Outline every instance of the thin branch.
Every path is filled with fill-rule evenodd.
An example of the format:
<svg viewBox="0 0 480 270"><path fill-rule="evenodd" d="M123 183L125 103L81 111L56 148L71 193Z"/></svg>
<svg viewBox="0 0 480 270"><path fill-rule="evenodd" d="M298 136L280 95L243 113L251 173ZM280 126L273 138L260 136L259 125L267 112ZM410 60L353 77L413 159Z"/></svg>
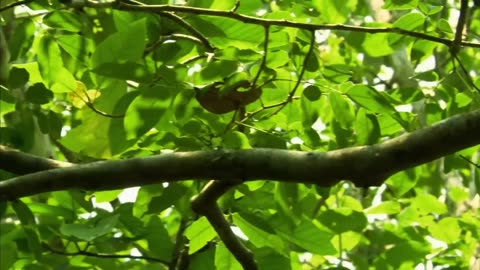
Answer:
<svg viewBox="0 0 480 270"><path fill-rule="evenodd" d="M67 256L84 256L100 258L104 258L125 259L144 260L161 263L168 266L169 262L164 260L152 257L146 256L137 256L129 255L111 254L97 253L81 250L80 250L76 252L69 252L59 251L54 249L45 243L43 246L51 252L55 254L57 254Z"/></svg>
<svg viewBox="0 0 480 270"><path fill-rule="evenodd" d="M469 72L461 61L457 54L453 54L454 60L456 60L465 77L465 81L466 80L468 85L469 85L473 88L479 92L480 92L480 89L475 83L472 79L469 73ZM455 64L455 61L452 62Z"/></svg>
<svg viewBox="0 0 480 270"><path fill-rule="evenodd" d="M231 12L236 12L240 6L241 2L240 4L240 0L236 0L234 7L231 9Z"/></svg>
<svg viewBox="0 0 480 270"><path fill-rule="evenodd" d="M303 65L301 67L296 83L292 89L283 105L282 105L274 112L270 115L272 116L276 114L282 110L286 105L292 101L295 94L302 81L308 62L310 59L314 50L315 46L315 32L311 30L311 37L309 45L309 49L303 61Z"/></svg>
<svg viewBox="0 0 480 270"><path fill-rule="evenodd" d="M457 54L461 44L464 29L468 15L468 0L461 0L460 15L459 13L458 21L456 27L455 37L450 47L450 50L453 56Z"/></svg>
<svg viewBox="0 0 480 270"><path fill-rule="evenodd" d="M208 55L206 54L201 54L203 55L198 55L194 56L191 58L187 59L183 62L180 64L187 65L191 63L204 58L208 58Z"/></svg>
<svg viewBox="0 0 480 270"><path fill-rule="evenodd" d="M473 162L469 159L462 155L459 155L460 158L464 159L464 160L478 169L480 169L480 165Z"/></svg>
<svg viewBox="0 0 480 270"><path fill-rule="evenodd" d="M265 26L264 28L265 32L264 49L264 54L261 61L258 71L252 83L252 88L255 88L258 80L266 65L267 57L268 53L268 49L269 37L270 28L269 26Z"/></svg>
<svg viewBox="0 0 480 270"><path fill-rule="evenodd" d="M206 37L199 31L181 17L173 13L169 12L160 12L159 14L164 16L174 22L175 22L183 27L193 35L198 38L208 51L214 51L215 48L213 47L207 37Z"/></svg>
<svg viewBox="0 0 480 270"><path fill-rule="evenodd" d="M222 17L230 18L250 24L255 24L267 26L271 26L274 25L308 30L312 31L317 30L326 30L347 31L369 33L373 34L382 33L392 33L404 35L435 42L450 46L453 41L449 39L442 38L426 34L394 27L392 28L384 27L386 28L369 27L355 26L336 24L314 24L297 22L285 20L267 19L240 14L230 11L214 10L206 8L200 8L187 6L169 5L144 5L140 6L123 3L119 3L115 8L123 10L150 12L175 12ZM480 43L467 42L463 41L459 45L469 47L475 47L480 48Z"/></svg>
<svg viewBox="0 0 480 270"><path fill-rule="evenodd" d="M0 13L7 10L15 7L16 6L25 5L30 3L34 1L32 0L26 0L22 1L14 2L10 4L0 8Z"/></svg>
<svg viewBox="0 0 480 270"><path fill-rule="evenodd" d="M202 44L206 47L208 51L213 51L214 47L210 43L210 41L199 31L181 17L171 12L165 11L153 11L156 13L167 18L174 22L178 24L200 40ZM139 6L150 6L135 0L128 0L127 3L122 2L118 1L119 6L114 5L110 4L111 8L117 8L122 5ZM94 5L91 1L89 7L95 7L95 3Z"/></svg>
<svg viewBox="0 0 480 270"><path fill-rule="evenodd" d="M50 134L50 138L53 143L59 150L63 155L67 161L73 163L66 166L70 166L74 163L77 163L79 160L76 153L72 151L59 142L57 138L55 138L51 135Z"/></svg>
<svg viewBox="0 0 480 270"><path fill-rule="evenodd" d="M174 258L169 265L169 269L174 270L179 270L188 269L189 261L189 256L188 252L189 248L186 243L186 239L184 235L185 231L187 227L188 223L187 219L182 218L180 222L179 228L176 234L176 239L174 248L172 256Z"/></svg>
<svg viewBox="0 0 480 270"><path fill-rule="evenodd" d="M303 64L301 68L301 70L298 76L298 79L295 85L290 93L287 100L291 101L298 88L302 81L308 62L312 56L315 46L315 32L311 30L311 37L309 45L309 49L304 59Z"/></svg>
<svg viewBox="0 0 480 270"><path fill-rule="evenodd" d="M94 103L86 102L87 107L89 108L96 113L102 116L109 118L124 118L125 116L125 114L109 114L98 109L92 104Z"/></svg>
<svg viewBox="0 0 480 270"><path fill-rule="evenodd" d="M187 40L204 45L203 44L201 40L193 36L182 34L172 34L170 35L162 36L155 42L147 48L146 49L144 53L145 55L150 53L151 52L156 48L168 40L178 40L180 39Z"/></svg>

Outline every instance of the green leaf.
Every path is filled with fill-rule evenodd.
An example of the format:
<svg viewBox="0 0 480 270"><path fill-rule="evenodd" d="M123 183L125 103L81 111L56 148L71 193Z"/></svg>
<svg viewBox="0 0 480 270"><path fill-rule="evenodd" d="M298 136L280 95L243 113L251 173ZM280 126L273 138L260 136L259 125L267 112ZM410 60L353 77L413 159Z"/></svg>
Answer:
<svg viewBox="0 0 480 270"><path fill-rule="evenodd" d="M11 92L6 89L2 87L0 89L0 100L6 102L6 103L15 104L17 100L16 99L11 93ZM3 113L7 113L6 109L7 105L3 105L5 106L1 108L3 109L2 111Z"/></svg>
<svg viewBox="0 0 480 270"><path fill-rule="evenodd" d="M371 207L365 210L369 214L390 214L388 215L400 213L401 209L401 204L395 201L386 201L374 206Z"/></svg>
<svg viewBox="0 0 480 270"><path fill-rule="evenodd" d="M425 72L419 73L411 77L413 78L425 81L434 82L435 82L439 79L439 75L434 71L429 71ZM417 90L416 92L418 92Z"/></svg>
<svg viewBox="0 0 480 270"><path fill-rule="evenodd" d="M80 32L84 25L84 22L82 22L81 18L77 12L73 12L68 10L57 10L49 13L43 18L42 22L49 26L53 28L64 30L72 32Z"/></svg>
<svg viewBox="0 0 480 270"><path fill-rule="evenodd" d="M267 248L262 248L255 251L255 257L257 261L259 269L265 269L286 270L291 270L293 269L289 260L288 256L283 255L278 253L278 248L269 248L265 247Z"/></svg>
<svg viewBox="0 0 480 270"><path fill-rule="evenodd" d="M448 244L452 244L459 241L462 231L460 227L456 218L451 217L447 217L442 219L437 223L429 227L428 229L432 236Z"/></svg>
<svg viewBox="0 0 480 270"><path fill-rule="evenodd" d="M92 66L96 68L105 63L114 63L135 62L143 57L146 44L146 19L141 19L131 24L125 30L113 34L108 37L98 45L92 57Z"/></svg>
<svg viewBox="0 0 480 270"><path fill-rule="evenodd" d="M314 0L312 3L317 9L322 12L322 16L327 23L345 23L355 9L357 5L358 0L346 0L342 1L330 0Z"/></svg>
<svg viewBox="0 0 480 270"><path fill-rule="evenodd" d="M11 205L22 225L23 230L27 239L29 251L33 253L36 258L39 258L41 254L41 249L40 238L37 231L35 218L32 212L28 206L24 202L20 200L16 200L11 203Z"/></svg>
<svg viewBox="0 0 480 270"><path fill-rule="evenodd" d="M312 101L316 101L320 99L322 93L319 87L315 85L309 85L304 89L303 94L308 100Z"/></svg>
<svg viewBox="0 0 480 270"><path fill-rule="evenodd" d="M215 265L216 269L240 270L244 269L222 242L217 245L216 249L215 258Z"/></svg>
<svg viewBox="0 0 480 270"><path fill-rule="evenodd" d="M419 8L424 14L429 15L433 15L442 11L444 7L443 6L439 6L431 5L427 3L424 3L420 2L418 6Z"/></svg>
<svg viewBox="0 0 480 270"><path fill-rule="evenodd" d="M404 15L398 19L394 22L393 26L396 27L406 30L414 30L424 25L425 21L425 16L420 13L409 13Z"/></svg>
<svg viewBox="0 0 480 270"><path fill-rule="evenodd" d="M284 242L282 241L280 237L274 234L269 233L256 226L248 221L238 214L234 214L233 217L234 224L237 225L253 244L257 247L263 247L267 246L276 249L279 253L286 247Z"/></svg>
<svg viewBox="0 0 480 270"><path fill-rule="evenodd" d="M316 254L322 255L326 255L331 254L335 251L329 240L331 237L331 233L320 229L308 220L304 220L294 229L292 237L292 242L307 250Z"/></svg>
<svg viewBox="0 0 480 270"><path fill-rule="evenodd" d="M36 224L34 215L33 214L29 207L22 201L21 200L17 200L12 202L11 205L22 225L26 226L30 225L34 225Z"/></svg>
<svg viewBox="0 0 480 270"><path fill-rule="evenodd" d="M95 50L94 43L92 40L84 36L78 35L61 35L56 37L56 39L61 48L66 51L69 55L75 59L84 63L87 63L88 56L92 54Z"/></svg>
<svg viewBox="0 0 480 270"><path fill-rule="evenodd" d="M469 199L470 196L469 191L467 188L458 186L453 186L449 188L448 193L449 198L456 203L462 203Z"/></svg>
<svg viewBox="0 0 480 270"><path fill-rule="evenodd" d="M385 0L385 4L384 4L383 8L390 10L403 10L412 9L416 8L419 2L419 0Z"/></svg>
<svg viewBox="0 0 480 270"><path fill-rule="evenodd" d="M413 198L411 202L412 207L416 208L420 214L427 214L431 213L436 214L442 214L447 213L448 210L446 205L438 200L437 198L432 195L428 194L421 194Z"/></svg>
<svg viewBox="0 0 480 270"><path fill-rule="evenodd" d="M151 200L148 205L148 209L147 213L155 214L163 211L171 207L175 204L183 197L178 195L180 194L184 195L188 194L188 189L183 185L179 183L170 183L168 187L164 189L162 194L159 196L154 196Z"/></svg>
<svg viewBox="0 0 480 270"><path fill-rule="evenodd" d="M138 138L147 132L159 122L163 118L168 116L167 111L171 104L171 96L175 90L171 85L158 84L153 86L143 86L139 89L141 94L135 98L128 108L124 122L127 134L127 139Z"/></svg>
<svg viewBox="0 0 480 270"><path fill-rule="evenodd" d="M222 60L220 61L213 61L207 64L202 70L199 74L200 75L201 83L208 83L218 81L223 81L223 79L231 75L238 69L238 63L234 61Z"/></svg>
<svg viewBox="0 0 480 270"><path fill-rule="evenodd" d="M289 221L282 218L277 214L271 221L273 229L281 237L304 249L309 252L320 255L331 255L336 253L336 250L330 242L330 238L334 235L326 229L322 229L313 224L312 221L302 218L299 223L292 226Z"/></svg>
<svg viewBox="0 0 480 270"><path fill-rule="evenodd" d="M58 80L51 86L51 90L56 93L61 93L70 92L76 90L77 86L77 82L72 74L65 68L61 68L58 72L57 76Z"/></svg>
<svg viewBox="0 0 480 270"><path fill-rule="evenodd" d="M298 204L299 197L299 193L298 195L299 190L297 185L290 183L284 183L278 182L280 183L275 183L275 187L276 187L274 195L275 200L278 204L280 209L282 210L285 215L293 217L292 205Z"/></svg>
<svg viewBox="0 0 480 270"><path fill-rule="evenodd" d="M444 19L440 19L438 22L438 29L443 32L450 34L454 33L448 21Z"/></svg>
<svg viewBox="0 0 480 270"><path fill-rule="evenodd" d="M367 114L363 108L359 108L356 119L354 123L354 126L357 137L357 145L370 145L378 142L381 134L379 133L381 132L379 124L375 116L371 114Z"/></svg>
<svg viewBox="0 0 480 270"><path fill-rule="evenodd" d="M384 255L388 264L395 269L408 269L412 267L425 260L425 256L430 253L430 248L428 244L416 241L411 240L396 244L393 248L387 250Z"/></svg>
<svg viewBox="0 0 480 270"><path fill-rule="evenodd" d="M189 250L189 254L192 254L199 250L215 238L217 234L213 228L205 217L202 217L192 223L185 231L185 235L189 240L190 247Z"/></svg>
<svg viewBox="0 0 480 270"><path fill-rule="evenodd" d="M32 212L38 215L39 214L46 215L54 217L61 217L69 219L75 216L75 213L70 209L65 208L61 206L55 206L42 203L30 202L32 203L28 203L28 207L30 208Z"/></svg>
<svg viewBox="0 0 480 270"><path fill-rule="evenodd" d="M72 236L81 240L89 242L95 239L104 235L112 232L113 228L117 225L119 216L117 215L108 216L103 218L95 225L81 224L73 223L75 224L62 224L60 227L60 232L67 236Z"/></svg>
<svg viewBox="0 0 480 270"><path fill-rule="evenodd" d="M162 260L170 261L172 258L174 246L169 235L167 229L166 231L165 225L157 215L153 215L147 224L146 229L147 234L145 235L148 245L148 247L154 257L164 259Z"/></svg>
<svg viewBox="0 0 480 270"><path fill-rule="evenodd" d="M51 38L47 36L43 36L38 43L36 50L38 63L42 76L46 83L47 87L51 87L55 83L64 79L60 76L63 68L63 61L61 57L61 52L57 42Z"/></svg>
<svg viewBox="0 0 480 270"><path fill-rule="evenodd" d="M226 134L225 135L223 139L224 144L226 148L233 149L248 149L252 148L250 145L248 138L244 133L236 131L233 131Z"/></svg>
<svg viewBox="0 0 480 270"><path fill-rule="evenodd" d="M334 236L331 241L337 250L342 250L346 252L351 251L360 244L360 243L364 236L360 233L349 231Z"/></svg>
<svg viewBox="0 0 480 270"><path fill-rule="evenodd" d="M28 82L32 84L35 83L42 82L43 84L43 79L41 74L40 72L40 68L38 62L29 62L31 63L19 64L14 64L13 63L12 68L25 69L28 73L28 78L29 78ZM19 87L21 86L20 84Z"/></svg>
<svg viewBox="0 0 480 270"><path fill-rule="evenodd" d="M341 127L345 129L349 129L355 119L355 117L353 113L353 110L348 102L342 95L335 91L331 91L329 94L329 100L336 120L340 123Z"/></svg>
<svg viewBox="0 0 480 270"><path fill-rule="evenodd" d="M37 104L46 104L50 102L53 98L53 92L49 90L41 83L36 83L27 89L26 96L26 100L32 103Z"/></svg>
<svg viewBox="0 0 480 270"><path fill-rule="evenodd" d="M345 232L350 231L362 232L367 225L367 220L364 214L358 211L354 211L349 208L337 208L335 209L327 210L320 213L318 218L323 224L333 231L337 233L341 233Z"/></svg>
<svg viewBox="0 0 480 270"><path fill-rule="evenodd" d="M319 59L316 53L315 54L315 50L313 50L313 52L309 55L311 56L307 59L306 66L305 64L306 71L313 72L318 72L320 69L320 64Z"/></svg>
<svg viewBox="0 0 480 270"><path fill-rule="evenodd" d="M102 191L97 192L96 191L94 195L97 203L108 202L110 202L114 200L118 197L119 194L123 192L123 190L119 189L121 190Z"/></svg>
<svg viewBox="0 0 480 270"><path fill-rule="evenodd" d="M402 119L398 113L389 101L384 96L374 89L368 86L364 85L356 85L347 90L347 96L364 108L372 112L379 113L383 113L389 115L405 128L408 126L408 123Z"/></svg>
<svg viewBox="0 0 480 270"><path fill-rule="evenodd" d="M287 64L290 60L290 59L287 52L282 50L283 51L280 51L268 52L267 56L267 60L266 65L267 66L270 68L275 68L283 66Z"/></svg>
<svg viewBox="0 0 480 270"><path fill-rule="evenodd" d="M129 61L122 63L101 63L91 70L99 75L118 79L127 80L132 80L140 82L148 82L152 80L153 76L152 72L143 64L135 63Z"/></svg>
<svg viewBox="0 0 480 270"><path fill-rule="evenodd" d="M215 254L216 250L212 248L210 248L203 252L200 252L192 255L189 260L189 269L199 269L212 270L217 269L215 266Z"/></svg>
<svg viewBox="0 0 480 270"><path fill-rule="evenodd" d="M12 67L10 70L9 78L8 79L8 83L7 83L10 89L18 88L22 87L28 82L29 78L29 74L26 69L22 68Z"/></svg>
<svg viewBox="0 0 480 270"><path fill-rule="evenodd" d="M14 264L18 259L18 251L14 242L6 244L0 246L0 269L13 269L12 267Z"/></svg>
<svg viewBox="0 0 480 270"><path fill-rule="evenodd" d="M257 45L263 41L264 37L264 28L261 26L253 24L247 24L230 18L212 17L204 18L196 17L192 17L188 19L192 24L209 38L209 40L214 46L224 48L224 47L233 46L242 49L257 49Z"/></svg>
<svg viewBox="0 0 480 270"><path fill-rule="evenodd" d="M395 49L391 45L390 39L392 36L392 34L380 33L382 34L367 34L365 39L362 44L362 47L367 54L373 57L378 57L390 55L394 53Z"/></svg>
<svg viewBox="0 0 480 270"><path fill-rule="evenodd" d="M407 192L412 188L414 187L416 183L416 179L414 174L410 171L404 171L395 174L389 178L386 182L386 184L390 186L395 192L395 194L399 197L406 193Z"/></svg>

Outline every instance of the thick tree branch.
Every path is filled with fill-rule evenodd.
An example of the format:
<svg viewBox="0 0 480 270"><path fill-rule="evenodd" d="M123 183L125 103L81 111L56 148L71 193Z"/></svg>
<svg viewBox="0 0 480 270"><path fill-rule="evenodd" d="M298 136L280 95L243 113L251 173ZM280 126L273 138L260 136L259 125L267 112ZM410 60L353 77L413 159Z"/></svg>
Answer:
<svg viewBox="0 0 480 270"><path fill-rule="evenodd" d="M224 182L213 180L208 183L199 195L192 199L192 209L197 213L205 216L217 233L222 241L243 267L245 269L250 269L254 270L257 269L255 259L252 252L247 248L243 244L230 228L230 225L226 219L216 201L231 187L236 184L234 183L227 184Z"/></svg>
<svg viewBox="0 0 480 270"><path fill-rule="evenodd" d="M66 162L49 159L40 157L14 150L4 146L0 145L0 169L2 169L16 174L21 175L47 170L68 167L74 165L73 163Z"/></svg>
<svg viewBox="0 0 480 270"><path fill-rule="evenodd" d="M51 191L71 189L96 190L109 190L163 182L193 179L201 180L216 179L223 182L236 184L240 181L248 181L261 179L299 183L311 183L329 187L341 180L350 180L358 186L371 186L379 184L395 173L433 160L480 143L480 109L476 111L450 118L435 125L370 146L354 147L327 152L304 152L273 149L219 150L167 153L149 157L120 160L103 161L39 172L13 178L0 182L0 194L7 199L13 199ZM1 147L0 156L0 169L15 172L30 172L44 169L51 161L47 160L40 164L36 161L17 164L23 158L17 158L11 151ZM8 156L15 157L11 160Z"/></svg>

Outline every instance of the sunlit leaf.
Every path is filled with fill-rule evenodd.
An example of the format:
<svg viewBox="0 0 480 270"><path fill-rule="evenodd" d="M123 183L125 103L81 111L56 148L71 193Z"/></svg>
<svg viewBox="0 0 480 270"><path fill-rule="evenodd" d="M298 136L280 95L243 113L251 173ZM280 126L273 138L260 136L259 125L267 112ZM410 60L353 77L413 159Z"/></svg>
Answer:
<svg viewBox="0 0 480 270"><path fill-rule="evenodd" d="M190 254L194 253L211 241L216 237L216 233L206 218L202 217L194 222L189 226L185 232L185 236L189 239L190 243L190 247L189 252Z"/></svg>
<svg viewBox="0 0 480 270"><path fill-rule="evenodd" d="M123 31L118 32L111 35L98 45L92 57L92 63L93 67L98 67L102 64L109 63L120 63L130 61L135 62L143 56L146 44L146 37L145 20L141 19L131 24L130 27Z"/></svg>

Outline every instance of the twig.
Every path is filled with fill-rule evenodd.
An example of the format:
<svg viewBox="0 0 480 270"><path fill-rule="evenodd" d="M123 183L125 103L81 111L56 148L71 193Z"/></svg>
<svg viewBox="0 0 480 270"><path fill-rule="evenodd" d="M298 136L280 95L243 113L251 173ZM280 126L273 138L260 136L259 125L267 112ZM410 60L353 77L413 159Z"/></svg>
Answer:
<svg viewBox="0 0 480 270"><path fill-rule="evenodd" d="M84 102L86 106L96 113L102 116L110 118L123 118L126 116L123 114L117 114L119 115L113 114L109 114L98 109L94 106L93 102L88 93L85 89L84 91L84 95L85 93L86 100L81 97L77 92L74 92L75 95Z"/></svg>
<svg viewBox="0 0 480 270"><path fill-rule="evenodd" d="M480 165L473 162L469 159L462 155L459 155L459 157L463 159L470 164L474 166L478 169L480 169Z"/></svg>
<svg viewBox="0 0 480 270"><path fill-rule="evenodd" d="M324 30L347 31L369 33L373 34L382 33L392 33L404 35L435 42L450 46L453 41L449 39L433 36L426 34L395 27L392 28L388 27L381 28L375 27L367 27L336 24L314 24L297 22L286 20L267 19L245 15L229 11L216 10L186 6L172 5L142 5L142 6L123 3L119 3L115 8L122 10L140 11L147 12L177 12L201 15L205 15L230 18L250 24L267 25L272 26L272 25L288 27L313 31L318 30ZM458 45L469 47L475 47L480 48L480 43L467 42L463 41Z"/></svg>
<svg viewBox="0 0 480 270"><path fill-rule="evenodd" d="M25 1L21 1L15 2L0 8L0 13L16 6L25 5L29 3L33 2L33 0L23 0Z"/></svg>
<svg viewBox="0 0 480 270"><path fill-rule="evenodd" d="M459 13L458 21L456 27L455 37L451 45L450 46L450 50L453 56L457 54L461 44L463 32L466 23L468 12L468 0L461 0L460 15Z"/></svg>
<svg viewBox="0 0 480 270"><path fill-rule="evenodd" d="M84 256L100 258L104 258L125 259L131 259L144 260L161 263L167 266L169 262L164 260L152 257L146 256L139 256L115 254L111 254L97 253L81 250L80 250L76 252L69 252L59 251L54 249L48 245L47 244L43 244L43 246L51 252L55 254L58 254L68 256Z"/></svg>
<svg viewBox="0 0 480 270"><path fill-rule="evenodd" d="M465 78L465 79L470 86L479 92L480 92L480 88L476 86L474 82L470 76L469 72L460 60L457 53L453 55L455 61L457 61L460 68L464 74ZM453 63L455 63L454 61Z"/></svg>
<svg viewBox="0 0 480 270"><path fill-rule="evenodd" d="M183 217L180 222L179 228L176 234L176 241L173 253L173 260L169 265L169 269L174 270L181 270L188 269L189 262L188 245L185 244L185 238L184 233L187 227L188 221Z"/></svg>
<svg viewBox="0 0 480 270"><path fill-rule="evenodd" d="M179 16L173 13L169 12L162 12L158 13L160 14L182 26L183 27L193 35L198 38L208 51L214 51L214 47L211 44L207 37L204 36L201 32L196 29L182 18Z"/></svg>
<svg viewBox="0 0 480 270"><path fill-rule="evenodd" d="M234 7L231 9L231 12L236 12L240 6L240 0L236 0Z"/></svg>
<svg viewBox="0 0 480 270"><path fill-rule="evenodd" d="M301 68L295 85L289 94L287 98L283 104L274 112L269 116L272 116L276 114L282 110L286 105L292 101L295 94L302 81L308 62L313 52L315 43L315 32L311 30L311 37L309 45L309 49L303 61L303 64Z"/></svg>
<svg viewBox="0 0 480 270"><path fill-rule="evenodd" d="M209 40L200 32L196 29L190 24L182 18L174 13L166 11L152 11L158 14L165 17L178 24L184 28L191 33L201 41L208 51L213 51L214 47L211 45ZM140 6L145 7L150 6L135 0L128 0L127 3L118 1L118 5L111 5L112 8L122 9L121 8L122 5L127 5L135 7L136 6ZM93 7L92 5L89 6Z"/></svg>
<svg viewBox="0 0 480 270"><path fill-rule="evenodd" d="M270 27L269 26L265 26L264 28L265 32L264 49L264 54L261 61L258 71L252 83L252 88L256 88L256 84L262 72L266 65L267 58L268 52L269 34Z"/></svg>
<svg viewBox="0 0 480 270"><path fill-rule="evenodd" d="M177 40L181 39L188 40L194 42L199 43L203 45L202 41L196 37L188 35L182 34L172 34L170 35L162 36L155 42L147 48L146 49L144 53L144 55L146 55L153 51L156 48L162 44L166 41L170 39L174 39Z"/></svg>

